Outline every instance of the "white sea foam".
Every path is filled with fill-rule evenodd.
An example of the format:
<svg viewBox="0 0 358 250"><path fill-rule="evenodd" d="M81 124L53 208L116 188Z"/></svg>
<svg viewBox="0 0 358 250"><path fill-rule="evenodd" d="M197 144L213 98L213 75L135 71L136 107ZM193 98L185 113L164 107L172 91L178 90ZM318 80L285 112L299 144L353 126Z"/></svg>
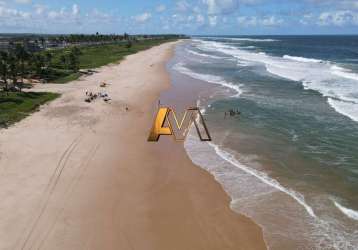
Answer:
<svg viewBox="0 0 358 250"><path fill-rule="evenodd" d="M263 64L270 73L290 80L302 82L305 89L309 89L317 91L327 98L331 106L338 112L356 121L358 120L358 75L348 70L328 62L316 59L290 56L278 57L268 55L262 52L258 53L241 49L227 44L215 41L202 41L197 43L198 48L209 51L214 51L229 55L241 61L248 61L259 64ZM342 102L332 101L332 98Z"/></svg>
<svg viewBox="0 0 358 250"><path fill-rule="evenodd" d="M320 207L316 207L320 216L316 214L310 205L305 200L304 196L296 191L285 187L276 180L261 171L251 167L237 159L235 155L215 144L200 142L195 133L195 129L191 129L186 141L184 145L187 152L193 162L211 173L217 181L221 183L224 189L232 198L231 207L234 211L241 213L253 219L263 228L264 236L269 248L276 249L284 249L281 241L286 241L292 243L298 249L306 249L306 247L315 247L315 249L354 249L357 242L357 233L352 234L351 232L347 231L333 218L321 216L322 211ZM284 223L288 223L296 226L287 228L279 222L273 223L272 217L276 217L278 213ZM293 200L290 204L287 199L277 193L285 194ZM250 157L247 162L251 162Z"/></svg>
<svg viewBox="0 0 358 250"><path fill-rule="evenodd" d="M307 212L311 217L316 218L316 216L312 208L306 203L303 195L293 190L283 187L280 183L275 180L271 178L266 174L262 172L260 172L252 168L246 166L237 161L234 156L227 152L221 149L220 149L218 145L211 143L207 143L212 147L213 147L217 155L218 155L224 160L239 168L245 172L255 177L264 183L278 190L287 194L295 200L301 205L304 207Z"/></svg>
<svg viewBox="0 0 358 250"><path fill-rule="evenodd" d="M331 69L332 73L336 75L341 77L350 79L358 81L358 74L353 73L349 70L335 65L331 67Z"/></svg>
<svg viewBox="0 0 358 250"><path fill-rule="evenodd" d="M191 77L195 79L204 81L210 83L220 85L235 91L237 93L233 96L235 97L239 96L242 92L239 85L236 85L229 82L225 81L222 77L208 74L203 74L197 73L193 71L188 68L182 63L177 63L179 64L174 65L173 69L181 73Z"/></svg>
<svg viewBox="0 0 358 250"><path fill-rule="evenodd" d="M215 40L224 40L237 41L241 41L258 42L273 42L278 41L280 40L274 39L270 39L248 38L239 38L223 37L212 37L206 36L208 37L199 37L201 38Z"/></svg>
<svg viewBox="0 0 358 250"><path fill-rule="evenodd" d="M315 63L322 63L323 61L321 60L309 58L302 57L298 57L294 56L284 55L283 58L291 60L300 62Z"/></svg>
<svg viewBox="0 0 358 250"><path fill-rule="evenodd" d="M358 122L358 105L350 102L347 102L330 98L328 98L328 103L338 112L350 118L354 121Z"/></svg>
<svg viewBox="0 0 358 250"><path fill-rule="evenodd" d="M243 60L238 60L237 63L238 66L250 66L254 65L252 62Z"/></svg>
<svg viewBox="0 0 358 250"><path fill-rule="evenodd" d="M344 214L348 217L354 220L358 220L358 211L356 211L352 209L342 206L342 205L335 201L333 201L336 207Z"/></svg>
<svg viewBox="0 0 358 250"><path fill-rule="evenodd" d="M229 40L239 41L243 41L258 42L275 42L280 40L274 39L261 39L245 38L232 38Z"/></svg>
<svg viewBox="0 0 358 250"><path fill-rule="evenodd" d="M256 47L254 46L242 46L239 48L246 49L256 49Z"/></svg>
<svg viewBox="0 0 358 250"><path fill-rule="evenodd" d="M187 49L185 50L189 53L197 56L210 58L215 59L219 59L221 60L226 58L222 57L211 55L206 54L197 52L189 49Z"/></svg>

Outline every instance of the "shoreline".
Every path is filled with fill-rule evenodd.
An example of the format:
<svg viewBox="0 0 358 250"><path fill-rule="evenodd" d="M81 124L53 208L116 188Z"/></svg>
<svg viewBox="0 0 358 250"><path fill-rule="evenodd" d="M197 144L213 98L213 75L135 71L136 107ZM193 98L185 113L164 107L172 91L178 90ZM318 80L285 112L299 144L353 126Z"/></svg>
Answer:
<svg viewBox="0 0 358 250"><path fill-rule="evenodd" d="M0 248L83 249L265 249L261 229L249 219L232 211L229 207L229 197L209 173L192 163L188 157L182 144L173 143L171 138L162 137L159 143L150 144L146 140L156 108L156 101L162 91L170 88L170 77L164 66L172 56L174 43L167 43L129 56L118 65L103 66L97 74L65 85L40 85L38 91L56 91L63 94L60 98L43 107L37 112L6 130L0 130L0 198L4 201L1 205L0 238ZM98 92L101 80L110 83L106 90L113 99L110 105L101 100L88 104L83 101L85 90Z"/></svg>
<svg viewBox="0 0 358 250"><path fill-rule="evenodd" d="M190 157L195 164L212 173L232 199L231 208L236 212L249 217L262 228L267 247L274 249L291 249L315 247L338 248L355 248L358 237L354 237L357 226L352 215L356 211L357 203L352 192L357 187L354 175L357 158L354 152L356 147L354 138L358 128L357 124L335 110L320 93L326 89L353 94L352 81L342 85L343 78L338 78L330 73L328 68L318 63L304 62L295 62L281 55L289 51L280 47L285 45L293 52L297 45L296 41L284 37L275 44L256 41L238 41L234 38L215 37L199 39L177 46L179 59L173 68L179 73L207 84L211 83L220 86L207 95L200 95L199 107L206 113L206 118L213 140L210 144L202 144L194 132L188 137L184 145ZM315 91L308 90L305 82L295 81L288 73L292 68L306 69L301 72L308 79L315 79L323 85ZM345 39L338 39L329 46L315 55L316 59L327 56L330 50L342 44ZM312 44L320 41L320 37L306 37L301 44ZM317 78L317 68L328 69L327 74L322 78ZM240 110L239 115L225 116L225 111ZM303 59L308 50L316 54L315 48L297 52ZM336 202L344 205L351 212L343 211L337 206ZM233 96L230 89L241 90L240 94ZM346 57L343 51L338 57L331 58L331 64L339 57ZM265 56L273 63L262 63ZM323 186L327 183L336 183L334 187L329 185ZM271 69L277 67L274 75ZM276 70L282 66L282 71Z"/></svg>

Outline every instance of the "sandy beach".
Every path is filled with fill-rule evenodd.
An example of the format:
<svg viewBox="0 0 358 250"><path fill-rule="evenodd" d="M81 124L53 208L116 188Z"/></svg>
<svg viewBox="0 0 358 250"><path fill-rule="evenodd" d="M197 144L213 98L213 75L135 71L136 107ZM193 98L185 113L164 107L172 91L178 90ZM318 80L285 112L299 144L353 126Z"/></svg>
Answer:
<svg viewBox="0 0 358 250"><path fill-rule="evenodd" d="M0 249L110 249L161 250L183 249L187 250L210 249L265 249L261 229L249 219L233 212L229 207L230 199L211 175L193 164L187 156L182 144L174 142L171 138L162 137L159 143L148 143L147 138L160 93L170 87L170 79L165 67L172 54L175 43L167 43L130 56L119 64L109 65L98 69L98 73L67 84L36 85L35 90L63 93L60 98L44 106L37 112L6 130L0 130ZM94 92L106 91L112 99L111 104L99 99L91 103L84 102L86 90ZM105 90L99 86L102 81L109 83Z"/></svg>

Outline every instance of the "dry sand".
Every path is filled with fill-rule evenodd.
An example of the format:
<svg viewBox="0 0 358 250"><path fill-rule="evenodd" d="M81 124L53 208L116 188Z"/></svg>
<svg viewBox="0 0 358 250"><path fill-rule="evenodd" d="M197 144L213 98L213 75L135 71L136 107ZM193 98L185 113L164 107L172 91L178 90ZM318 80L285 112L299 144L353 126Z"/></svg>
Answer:
<svg viewBox="0 0 358 250"><path fill-rule="evenodd" d="M62 97L42 107L40 111L25 119L7 130L0 130L0 249L122 249L148 250L251 249L265 249L261 229L250 220L229 210L229 199L220 186L208 173L193 165L186 155L182 145L164 137L159 143L150 143L146 141L156 107L156 102L160 92L170 86L165 64L171 55L174 44L169 43L130 56L120 64L103 67L96 74L65 85L39 85L36 90L62 92ZM101 90L99 84L102 80L110 84L105 90L113 99L111 105L99 100L90 104L84 102L85 90L97 92ZM129 111L124 110L128 105Z"/></svg>

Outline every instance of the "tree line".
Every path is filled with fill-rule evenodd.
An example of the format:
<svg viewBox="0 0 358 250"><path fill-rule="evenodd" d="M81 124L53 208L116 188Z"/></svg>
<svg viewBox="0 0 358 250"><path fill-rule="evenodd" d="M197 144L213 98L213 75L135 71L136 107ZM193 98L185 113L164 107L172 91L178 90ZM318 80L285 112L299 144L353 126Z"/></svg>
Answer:
<svg viewBox="0 0 358 250"><path fill-rule="evenodd" d="M53 64L53 54L49 51L37 52L33 53L26 50L23 44L16 44L14 47L6 51L0 51L0 77L4 92L5 91L20 91L24 85L24 79L42 79L51 74L51 67ZM62 53L60 57L60 67L66 70L70 70L74 72L78 72L80 63L79 57L81 54L81 50L77 47L71 47L66 53Z"/></svg>
<svg viewBox="0 0 358 250"><path fill-rule="evenodd" d="M19 35L8 38L6 38L10 45L6 50L0 51L0 85L4 91L20 91L25 86L24 79L39 79L49 81L70 75L79 71L80 63L81 48L85 51L85 47L91 46L92 41L96 47L98 43L115 44L119 41L124 44L127 49L131 48L132 44L142 40L155 39L170 39L187 38L182 35L137 35L133 36L126 33L122 35L102 35L97 33L90 35L81 34L63 35ZM59 43L67 43L65 48L48 50L46 48L46 44L51 41L55 41ZM38 51L33 51L29 46L30 40L36 44L42 44L42 50Z"/></svg>
<svg viewBox="0 0 358 250"><path fill-rule="evenodd" d="M109 35L103 35L98 33L94 34L81 34L59 35L29 35L19 36L8 38L9 43L11 48L13 45L20 42L26 45L32 42L37 45L45 49L48 44L61 46L59 45L89 43L89 44L108 43L113 43L133 40L134 41L146 39L171 39L186 38L186 36L182 35L169 34L159 35L130 35L126 33L122 35L111 34Z"/></svg>

